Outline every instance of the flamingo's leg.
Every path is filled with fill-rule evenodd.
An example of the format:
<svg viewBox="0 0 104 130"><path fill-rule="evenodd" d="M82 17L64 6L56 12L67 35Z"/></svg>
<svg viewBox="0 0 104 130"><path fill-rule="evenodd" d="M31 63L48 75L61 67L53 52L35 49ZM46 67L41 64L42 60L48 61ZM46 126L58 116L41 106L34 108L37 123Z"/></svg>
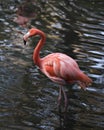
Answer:
<svg viewBox="0 0 104 130"><path fill-rule="evenodd" d="M59 89L59 93L58 102L58 106L59 108L61 104L62 94L62 89L60 85Z"/></svg>
<svg viewBox="0 0 104 130"><path fill-rule="evenodd" d="M63 91L65 105L65 108L64 108L66 112L68 105L68 101L67 96L63 87L61 87L62 93Z"/></svg>

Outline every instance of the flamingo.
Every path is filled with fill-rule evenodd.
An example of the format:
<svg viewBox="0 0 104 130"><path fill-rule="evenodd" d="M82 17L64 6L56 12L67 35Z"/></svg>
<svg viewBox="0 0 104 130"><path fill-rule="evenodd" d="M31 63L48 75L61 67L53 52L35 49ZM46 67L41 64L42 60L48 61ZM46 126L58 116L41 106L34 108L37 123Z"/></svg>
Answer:
<svg viewBox="0 0 104 130"><path fill-rule="evenodd" d="M86 89L86 87L92 83L92 79L90 78L80 70L78 65L76 61L70 57L65 54L61 53L53 53L46 56L42 58L40 58L40 54L39 56L40 51L45 43L46 39L45 33L44 32L40 30L35 28L31 28L23 37L24 43L25 46L29 37L35 36L38 35L40 36L40 39L37 45L34 50L33 55L33 60L34 62L45 75L51 80L56 83L60 85L59 90L58 102L58 106L60 106L62 99L62 95L63 93L64 100L65 110L67 109L68 101L67 96L64 89L65 84L76 83L78 83L79 84L81 88Z"/></svg>

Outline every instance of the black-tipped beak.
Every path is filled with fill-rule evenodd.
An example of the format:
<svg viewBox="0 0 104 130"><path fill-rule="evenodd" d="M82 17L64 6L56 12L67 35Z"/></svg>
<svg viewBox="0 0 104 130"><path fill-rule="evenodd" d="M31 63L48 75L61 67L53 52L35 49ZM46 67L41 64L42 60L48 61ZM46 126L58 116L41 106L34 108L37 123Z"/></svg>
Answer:
<svg viewBox="0 0 104 130"><path fill-rule="evenodd" d="M24 45L26 45L26 40L23 39Z"/></svg>

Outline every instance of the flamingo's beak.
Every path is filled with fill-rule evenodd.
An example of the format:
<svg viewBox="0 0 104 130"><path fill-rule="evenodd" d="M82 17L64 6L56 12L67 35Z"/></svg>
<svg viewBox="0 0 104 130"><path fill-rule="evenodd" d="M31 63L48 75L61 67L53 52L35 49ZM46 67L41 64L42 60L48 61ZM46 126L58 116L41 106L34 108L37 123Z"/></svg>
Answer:
<svg viewBox="0 0 104 130"><path fill-rule="evenodd" d="M24 45L26 45L26 40L23 39Z"/></svg>
<svg viewBox="0 0 104 130"><path fill-rule="evenodd" d="M25 46L28 39L30 36L30 32L26 33L23 37L24 44Z"/></svg>

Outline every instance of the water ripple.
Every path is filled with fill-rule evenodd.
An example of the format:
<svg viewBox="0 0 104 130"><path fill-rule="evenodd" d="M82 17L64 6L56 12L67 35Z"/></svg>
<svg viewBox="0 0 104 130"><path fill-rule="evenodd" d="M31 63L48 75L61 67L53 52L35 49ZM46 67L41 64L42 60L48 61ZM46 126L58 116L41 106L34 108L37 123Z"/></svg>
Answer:
<svg viewBox="0 0 104 130"><path fill-rule="evenodd" d="M66 91L68 98L69 102L68 111L65 120L65 115L59 115L57 106L57 102L58 92L59 86L52 82L40 72L39 68L35 66L32 60L32 55L34 47L38 39L29 41L27 46L24 46L22 41L23 35L18 33L14 30L16 29L24 33L29 29L16 26L11 19L15 14L14 9L17 5L17 1L12 1L1 2L0 7L0 12L1 16L0 21L1 28L0 35L0 76L0 121L1 123L0 128L8 130L16 129L47 130L57 130L61 129L84 130L82 129L89 130L93 129L96 130L104 130L104 120L103 116L104 112L104 87L104 46L104 26L103 19L104 13L103 8L104 2L99 2L95 0L91 1L75 1L71 0L63 1L62 0L58 3L55 1L41 1L35 0L34 5L39 8L38 16L35 20L31 21L32 26L39 28L44 31L47 35L47 40L43 50L40 53L42 57L50 53L57 52L62 52L74 58L78 63L81 70L85 72L88 76L92 78L93 82L92 86L90 86L84 91L80 89L77 84L71 86L67 86ZM20 3L23 1L18 1L18 5ZM32 45L29 43L33 43Z"/></svg>

